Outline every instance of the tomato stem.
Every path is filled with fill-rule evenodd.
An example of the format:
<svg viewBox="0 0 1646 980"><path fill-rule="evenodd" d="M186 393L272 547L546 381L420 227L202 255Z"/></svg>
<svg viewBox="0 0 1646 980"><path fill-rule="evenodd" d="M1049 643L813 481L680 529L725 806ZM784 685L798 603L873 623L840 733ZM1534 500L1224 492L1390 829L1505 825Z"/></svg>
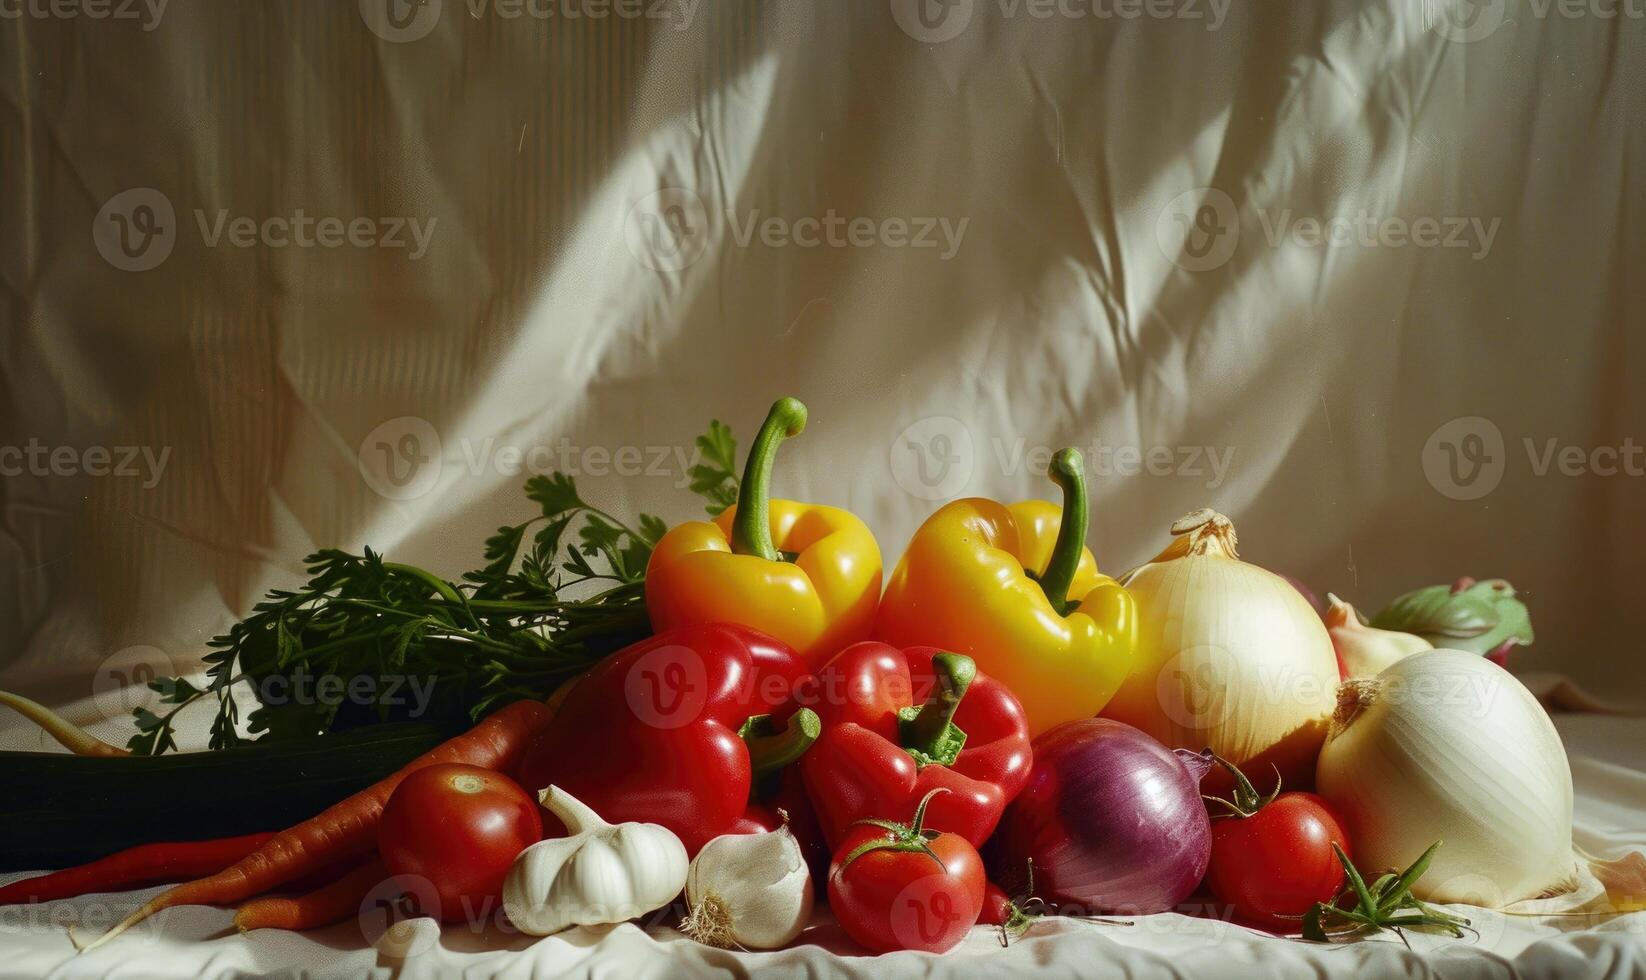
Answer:
<svg viewBox="0 0 1646 980"><path fill-rule="evenodd" d="M1281 777L1277 766L1275 770L1276 780L1274 790L1266 796L1259 793L1242 770L1229 761L1213 753L1212 759L1231 774L1235 782L1231 799L1207 795L1201 796L1206 802L1219 804L1227 809L1228 813L1219 815L1243 818L1252 816L1275 799L1281 791Z"/></svg>
<svg viewBox="0 0 1646 980"><path fill-rule="evenodd" d="M874 851L884 850L907 853L916 852L924 853L936 861L941 869L947 870L938 854L931 848L929 842L942 835L940 831L923 827L927 810L932 799L942 793L951 792L946 787L939 787L928 792L918 804L912 822L907 825L888 820L871 818L855 821L853 826L862 825L874 826L886 832L884 836L868 840L852 850L840 865L841 872L862 856Z"/></svg>

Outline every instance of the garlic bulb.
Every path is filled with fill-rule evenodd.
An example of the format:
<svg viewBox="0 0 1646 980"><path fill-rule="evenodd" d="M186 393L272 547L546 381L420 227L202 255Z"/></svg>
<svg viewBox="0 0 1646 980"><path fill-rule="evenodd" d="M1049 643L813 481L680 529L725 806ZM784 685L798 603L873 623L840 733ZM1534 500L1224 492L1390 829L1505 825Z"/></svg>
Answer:
<svg viewBox="0 0 1646 980"><path fill-rule="evenodd" d="M1345 679L1373 677L1397 661L1414 653L1434 649L1427 639L1408 633L1374 628L1364 624L1353 606L1328 593L1329 608L1324 618Z"/></svg>
<svg viewBox="0 0 1646 980"><path fill-rule="evenodd" d="M674 833L659 825L639 822L612 825L601 819L594 811L558 787L550 786L539 794L541 804L559 818L569 834L565 838L545 840L526 848L517 858L503 884L503 908L510 921L528 935L548 935L572 926L623 922L667 905L679 894L686 880L687 860L684 846Z"/></svg>
<svg viewBox="0 0 1646 980"><path fill-rule="evenodd" d="M1556 730L1538 702L1511 674L1475 653L1441 649L1406 656L1373 678L1344 682L1331 731L1318 760L1317 788L1344 819L1357 866L1368 875L1406 866L1437 839L1443 841L1429 870L1413 888L1419 899L1495 907L1561 890L1572 878L1573 785L1567 758Z"/></svg>
<svg viewBox="0 0 1646 980"><path fill-rule="evenodd" d="M786 825L775 831L752 834L729 834L711 839L691 862L685 886L690 914L681 927L690 937L706 944L728 948L775 949L788 944L805 928L813 908L813 894L809 870L797 840Z"/></svg>
<svg viewBox="0 0 1646 980"><path fill-rule="evenodd" d="M1137 647L1128 677L1101 715L1137 727L1170 748L1208 748L1250 773L1267 772L1273 763L1287 784L1306 784L1330 717L1339 674L1330 639L1320 618L1299 591L1281 576L1238 559L1236 531L1227 517L1209 509L1188 515L1172 525L1173 541L1155 560L1127 574L1120 582L1137 602ZM1226 792L1233 784L1226 773L1214 772L1204 785L1208 793Z"/></svg>

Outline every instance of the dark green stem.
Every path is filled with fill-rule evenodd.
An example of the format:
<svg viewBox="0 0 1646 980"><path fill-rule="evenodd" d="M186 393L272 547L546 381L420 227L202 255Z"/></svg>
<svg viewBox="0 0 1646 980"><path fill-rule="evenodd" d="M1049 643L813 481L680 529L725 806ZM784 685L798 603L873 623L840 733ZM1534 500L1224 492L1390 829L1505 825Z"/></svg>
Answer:
<svg viewBox="0 0 1646 980"><path fill-rule="evenodd" d="M966 734L954 724L953 717L977 673L974 661L969 656L953 653L941 653L933 656L932 663L935 685L923 706L905 708L900 713L900 733L903 746L921 765L934 764L951 765L965 744Z"/></svg>
<svg viewBox="0 0 1646 980"><path fill-rule="evenodd" d="M821 720L811 708L801 708L793 714L784 729L773 732L770 715L755 715L746 721L739 733L748 746L754 782L799 760L821 734Z"/></svg>
<svg viewBox="0 0 1646 980"><path fill-rule="evenodd" d="M1259 793L1249 779L1239 767L1214 753L1212 757L1215 762L1232 775L1234 782L1232 799L1203 795L1205 802L1222 805L1230 815L1241 818L1252 816L1278 796L1281 786L1281 775L1276 767L1276 782L1274 790L1266 797Z"/></svg>
<svg viewBox="0 0 1646 980"><path fill-rule="evenodd" d="M1089 526L1089 507L1082 454L1076 449L1071 447L1058 451L1052 459L1048 475L1063 491L1063 506L1059 531L1047 568L1038 581L1052 606L1061 614L1069 607L1068 594L1079 566Z"/></svg>
<svg viewBox="0 0 1646 980"><path fill-rule="evenodd" d="M946 869L941 859L930 846L930 841L940 836L942 832L924 827L926 811L932 799L940 794L950 792L948 788L940 787L931 790L919 801L912 822L906 825L890 820L871 818L855 821L852 826L864 825L877 827L885 832L884 836L873 838L862 843L846 856L839 866L842 870L867 853L880 850L909 853L924 853L938 863L940 869Z"/></svg>
<svg viewBox="0 0 1646 980"><path fill-rule="evenodd" d="M730 544L733 553L754 555L773 561L783 560L771 537L769 510L771 476L777 448L785 439L799 434L807 423L807 409L794 397L784 397L774 404L751 446L740 487Z"/></svg>

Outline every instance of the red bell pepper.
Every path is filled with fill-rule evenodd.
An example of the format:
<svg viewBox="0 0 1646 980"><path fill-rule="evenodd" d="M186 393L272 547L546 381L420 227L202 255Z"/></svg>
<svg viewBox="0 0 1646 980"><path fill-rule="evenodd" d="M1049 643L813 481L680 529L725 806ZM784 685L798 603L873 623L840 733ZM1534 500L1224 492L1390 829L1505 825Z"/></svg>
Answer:
<svg viewBox="0 0 1646 980"><path fill-rule="evenodd" d="M948 789L930 801L925 821L928 827L957 834L980 848L1028 778L1032 759L1028 723L1021 705L1004 685L977 671L971 658L932 647L897 648L873 641L848 646L796 691L796 703L815 707L824 724L821 736L799 765L822 830L835 847L855 821L910 813L934 788Z"/></svg>
<svg viewBox="0 0 1646 980"><path fill-rule="evenodd" d="M551 722L527 748L519 779L532 792L553 784L575 796L609 822L656 822L676 833L692 856L711 838L734 831L750 807L755 782L797 759L818 735L819 720L812 710L789 703L797 684L811 677L797 653L787 645L749 628L731 624L708 624L667 631L627 648L600 663L572 687Z"/></svg>

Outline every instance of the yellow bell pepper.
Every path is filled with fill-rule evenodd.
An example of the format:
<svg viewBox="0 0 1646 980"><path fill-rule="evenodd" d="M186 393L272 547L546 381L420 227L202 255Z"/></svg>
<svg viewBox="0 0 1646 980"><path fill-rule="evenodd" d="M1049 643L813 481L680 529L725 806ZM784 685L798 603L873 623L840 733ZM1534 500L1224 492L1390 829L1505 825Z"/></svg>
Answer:
<svg viewBox="0 0 1646 980"><path fill-rule="evenodd" d="M1064 722L1092 717L1102 709L1126 678L1136 646L1136 609L1133 597L1110 577L1100 574L1092 554L1083 545L1089 522L1082 458L1076 449L1064 449L1054 456L1050 476L1064 489L1064 508L1042 500L1006 505L980 498L959 499L938 510L919 528L887 584L876 627L878 637L896 646L931 645L973 657L979 670L1005 683L1023 704L1033 736Z"/></svg>
<svg viewBox="0 0 1646 980"><path fill-rule="evenodd" d="M804 430L807 415L804 405L792 397L775 403L750 450L737 502L713 522L691 521L670 529L654 548L646 573L646 602L654 630L714 622L740 623L766 633L792 646L814 670L848 644L870 637L882 583L882 560L876 541L866 525L852 513L833 507L768 498L777 445Z"/></svg>

